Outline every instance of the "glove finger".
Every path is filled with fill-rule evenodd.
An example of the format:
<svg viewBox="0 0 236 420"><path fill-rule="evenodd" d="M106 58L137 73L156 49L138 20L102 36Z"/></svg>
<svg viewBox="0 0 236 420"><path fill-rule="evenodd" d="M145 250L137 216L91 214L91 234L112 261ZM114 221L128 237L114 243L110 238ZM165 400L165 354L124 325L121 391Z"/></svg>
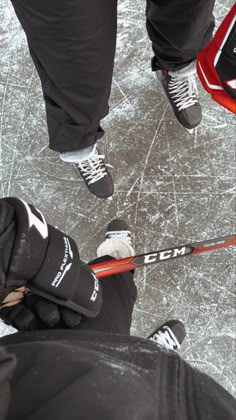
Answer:
<svg viewBox="0 0 236 420"><path fill-rule="evenodd" d="M27 295L24 301L27 307L31 309L47 327L52 328L60 322L60 313L57 305L53 303L34 294L31 294Z"/></svg>
<svg viewBox="0 0 236 420"><path fill-rule="evenodd" d="M61 307L60 309L61 317L65 325L69 328L73 328L79 325L81 321L82 317L81 315L76 312L64 307Z"/></svg>
<svg viewBox="0 0 236 420"><path fill-rule="evenodd" d="M33 312L22 304L18 304L13 307L5 307L0 310L0 318L8 325L10 325L17 329L22 331L39 329L41 328L41 324L37 319Z"/></svg>

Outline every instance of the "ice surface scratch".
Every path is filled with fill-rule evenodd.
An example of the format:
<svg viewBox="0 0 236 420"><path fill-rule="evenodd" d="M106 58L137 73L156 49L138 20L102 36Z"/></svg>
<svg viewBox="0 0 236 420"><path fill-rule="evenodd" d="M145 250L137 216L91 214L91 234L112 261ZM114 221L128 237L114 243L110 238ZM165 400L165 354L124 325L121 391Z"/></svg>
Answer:
<svg viewBox="0 0 236 420"><path fill-rule="evenodd" d="M125 99L129 103L132 108L133 108L133 106L128 97L127 97L117 81L116 82L115 78L113 78L113 81L118 88L121 93Z"/></svg>
<svg viewBox="0 0 236 420"><path fill-rule="evenodd" d="M1 191L1 195L4 196L5 196L4 192L3 177L3 172L2 153L2 147L3 133L4 117L4 113L6 94L7 90L9 81L9 67L8 65L7 72L7 77L6 82L4 85L4 89L3 93L1 110L0 121L0 173ZM1 82L0 84L1 86Z"/></svg>
<svg viewBox="0 0 236 420"><path fill-rule="evenodd" d="M31 74L28 87L26 89L24 101L22 105L22 115L19 122L18 127L18 129L15 138L14 144L17 144L18 139L21 132L24 128L25 121L23 120L25 119L26 105L31 89L31 85L35 70L33 67ZM13 151L12 162L10 168L7 190L7 196L9 196L10 195L11 183L14 172L14 168L17 153L15 147Z"/></svg>
<svg viewBox="0 0 236 420"><path fill-rule="evenodd" d="M149 147L148 153L147 153L144 165L142 172L140 183L140 187L139 187L137 204L138 204L140 200L140 196L142 191L142 189L145 173L149 158L151 154L154 143L155 144L157 137L159 131L163 120L167 109L168 109L168 105L166 104L164 108L164 110L160 119L158 125L156 129ZM138 209L138 205L136 206L134 222L135 226L136 226L137 217Z"/></svg>

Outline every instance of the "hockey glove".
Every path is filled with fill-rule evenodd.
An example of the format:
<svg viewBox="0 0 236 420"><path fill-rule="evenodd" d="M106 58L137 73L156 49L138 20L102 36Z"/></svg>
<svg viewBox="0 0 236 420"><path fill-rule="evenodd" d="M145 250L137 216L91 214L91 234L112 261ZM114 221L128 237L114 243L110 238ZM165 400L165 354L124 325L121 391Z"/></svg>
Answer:
<svg viewBox="0 0 236 420"><path fill-rule="evenodd" d="M0 316L3 320L19 329L35 329L37 324L40 329L42 324L51 327L61 322L70 327L79 324L80 316L95 317L100 311L102 303L102 293L99 282L87 265L80 260L78 249L73 239L48 224L41 212L34 207L16 198L5 198L0 200ZM28 322L24 317L27 315Z"/></svg>

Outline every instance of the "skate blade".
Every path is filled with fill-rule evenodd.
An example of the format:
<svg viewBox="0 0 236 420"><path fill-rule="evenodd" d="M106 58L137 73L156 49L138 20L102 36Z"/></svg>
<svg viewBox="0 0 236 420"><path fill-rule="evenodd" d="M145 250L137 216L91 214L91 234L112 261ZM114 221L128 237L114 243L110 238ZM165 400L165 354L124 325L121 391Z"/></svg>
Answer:
<svg viewBox="0 0 236 420"><path fill-rule="evenodd" d="M187 128L183 125L177 120L178 121L178 125L186 132L191 135L194 134L194 133L197 128L197 127L190 129Z"/></svg>
<svg viewBox="0 0 236 420"><path fill-rule="evenodd" d="M188 129L184 127L185 131L191 135L193 134L195 129L194 128L192 129Z"/></svg>

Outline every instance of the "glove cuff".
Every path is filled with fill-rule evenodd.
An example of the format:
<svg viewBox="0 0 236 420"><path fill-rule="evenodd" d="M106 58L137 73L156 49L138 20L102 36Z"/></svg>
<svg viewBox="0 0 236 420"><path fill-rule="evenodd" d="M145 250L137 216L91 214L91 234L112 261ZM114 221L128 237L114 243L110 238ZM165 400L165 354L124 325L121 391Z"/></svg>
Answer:
<svg viewBox="0 0 236 420"><path fill-rule="evenodd" d="M5 198L6 202L12 206L15 210L16 234L10 262L8 270L8 285L10 286L15 284L20 279L27 281L33 278L40 268L45 256L49 240L48 225L42 213L36 208L17 198L9 197L11 198Z"/></svg>

